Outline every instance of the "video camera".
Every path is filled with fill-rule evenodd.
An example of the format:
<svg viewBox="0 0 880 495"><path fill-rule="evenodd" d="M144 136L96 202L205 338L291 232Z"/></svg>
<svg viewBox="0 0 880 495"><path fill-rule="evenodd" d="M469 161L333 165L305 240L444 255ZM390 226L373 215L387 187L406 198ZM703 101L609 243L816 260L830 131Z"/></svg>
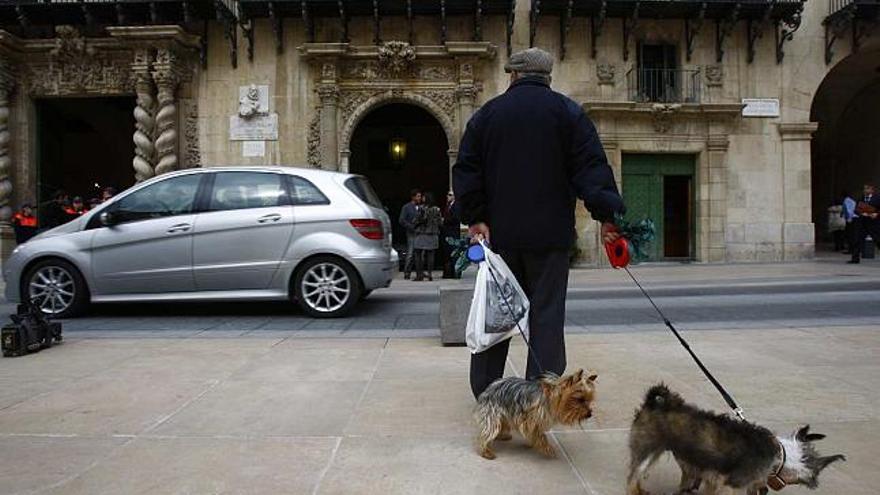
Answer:
<svg viewBox="0 0 880 495"><path fill-rule="evenodd" d="M31 299L25 299L17 308L17 314L10 315L12 322L4 326L0 332L0 345L4 357L19 356L46 348L51 347L54 342L62 342L62 327L60 322L50 322L37 305Z"/></svg>

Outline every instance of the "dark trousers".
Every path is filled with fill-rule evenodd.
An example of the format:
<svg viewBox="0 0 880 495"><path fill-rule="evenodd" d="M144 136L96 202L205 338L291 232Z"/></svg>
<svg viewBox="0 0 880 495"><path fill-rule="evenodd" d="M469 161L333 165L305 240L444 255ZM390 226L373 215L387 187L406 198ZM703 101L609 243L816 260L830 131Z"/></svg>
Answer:
<svg viewBox="0 0 880 495"><path fill-rule="evenodd" d="M861 217L853 218L854 230L854 234L852 244L852 260L856 261L860 260L866 237L870 235L877 246L880 247L880 219L872 219Z"/></svg>
<svg viewBox="0 0 880 495"><path fill-rule="evenodd" d="M432 278L432 272L434 267L435 257L435 250L415 249L416 280L422 279L427 275L428 278Z"/></svg>
<svg viewBox="0 0 880 495"><path fill-rule="evenodd" d="M844 250L845 230L836 230L831 233L833 241L834 247L834 251L840 251Z"/></svg>
<svg viewBox="0 0 880 495"><path fill-rule="evenodd" d="M855 219L854 219L846 223L844 234L846 245L846 250L848 253L852 253L854 244L853 240L855 233Z"/></svg>
<svg viewBox="0 0 880 495"><path fill-rule="evenodd" d="M566 293L569 270L569 250L500 250L500 254L516 277L530 301L529 325L530 343L534 353L529 352L525 377L531 379L538 377L542 371L562 375L566 367L564 331ZM510 339L477 354L471 354L470 381L473 394L476 398L494 381L503 376ZM521 338L515 335L514 339Z"/></svg>

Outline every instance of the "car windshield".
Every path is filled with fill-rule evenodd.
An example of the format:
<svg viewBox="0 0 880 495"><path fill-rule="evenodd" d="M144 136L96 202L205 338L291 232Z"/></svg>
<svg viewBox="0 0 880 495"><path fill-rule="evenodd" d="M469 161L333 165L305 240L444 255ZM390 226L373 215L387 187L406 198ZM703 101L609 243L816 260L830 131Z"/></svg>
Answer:
<svg viewBox="0 0 880 495"><path fill-rule="evenodd" d="M367 179L363 177L357 176L346 180L345 185L349 190L353 192L356 196L369 205L376 208L382 209L383 207L382 203L378 196L375 192Z"/></svg>

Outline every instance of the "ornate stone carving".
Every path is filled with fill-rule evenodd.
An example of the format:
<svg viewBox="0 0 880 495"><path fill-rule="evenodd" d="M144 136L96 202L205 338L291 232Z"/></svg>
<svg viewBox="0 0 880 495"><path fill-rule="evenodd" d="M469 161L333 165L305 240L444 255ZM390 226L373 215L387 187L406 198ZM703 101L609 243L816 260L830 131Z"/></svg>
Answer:
<svg viewBox="0 0 880 495"><path fill-rule="evenodd" d="M339 108L341 114L341 118L343 122L347 121L357 108L373 97L384 93L384 91L378 90L367 90L363 91L346 91L342 93L340 97Z"/></svg>
<svg viewBox="0 0 880 495"><path fill-rule="evenodd" d="M352 63L345 66L343 70L343 77L347 79L377 79L379 72L377 63L371 61L367 62Z"/></svg>
<svg viewBox="0 0 880 495"><path fill-rule="evenodd" d="M671 117L680 110L681 106L680 104L653 104L651 110L655 132L664 133L668 132L671 126Z"/></svg>
<svg viewBox="0 0 880 495"><path fill-rule="evenodd" d="M423 90L416 93L423 96L424 96L439 106L447 116L452 117L455 111L456 100L455 91L451 90Z"/></svg>
<svg viewBox="0 0 880 495"><path fill-rule="evenodd" d="M615 65L607 63L601 63L596 66L596 72L598 80L600 85L612 85L615 83L616 67Z"/></svg>
<svg viewBox="0 0 880 495"><path fill-rule="evenodd" d="M321 112L320 108L317 108L314 116L310 122L308 127L307 142L307 163L314 168L321 168L322 161L321 150L321 134L320 130L321 120Z"/></svg>
<svg viewBox="0 0 880 495"><path fill-rule="evenodd" d="M723 69L723 65L719 64L714 65L706 65L704 68L705 75L705 79L707 86L711 87L715 87L722 86L724 77Z"/></svg>
<svg viewBox="0 0 880 495"><path fill-rule="evenodd" d="M155 171L157 175L169 172L179 168L178 154L177 149L178 145L177 122L178 114L175 94L179 80L177 75L176 56L172 50L166 49L159 49L157 54L152 75L158 90L158 110L156 114L156 137L155 144L157 161Z"/></svg>
<svg viewBox="0 0 880 495"><path fill-rule="evenodd" d="M323 85L320 85L316 90L322 103L325 104L336 104L339 98L340 91L338 86L334 84L327 84Z"/></svg>
<svg viewBox="0 0 880 495"><path fill-rule="evenodd" d="M244 95L239 99L238 115L244 119L248 119L258 114L260 109L260 94L259 90L255 84L251 84Z"/></svg>
<svg viewBox="0 0 880 495"><path fill-rule="evenodd" d="M465 81L469 81L474 79L474 71L472 63L462 63L459 68L459 75L461 79Z"/></svg>
<svg viewBox="0 0 880 495"><path fill-rule="evenodd" d="M415 48L403 41L389 41L384 43L379 47L378 60L380 69L389 74L394 75L400 74L411 69L413 67L416 57Z"/></svg>
<svg viewBox="0 0 880 495"><path fill-rule="evenodd" d="M25 82L25 91L30 94L61 96L75 94L120 94L133 93L135 81L129 65L129 61L121 57L99 52L89 45L84 37L72 26L57 26L55 45L49 52L48 62L38 62L26 64Z"/></svg>
<svg viewBox="0 0 880 495"><path fill-rule="evenodd" d="M136 79L136 105L133 112L135 123L135 131L133 137L135 148L135 155L132 162L135 173L136 182L140 182L154 176L155 158L154 136L155 126L154 114L155 110L155 102L150 74L151 59L148 50L140 50L135 53L135 60L132 66L132 72Z"/></svg>
<svg viewBox="0 0 880 495"><path fill-rule="evenodd" d="M336 64L332 63L324 63L322 66L322 79L329 80L335 80L337 73Z"/></svg>
<svg viewBox="0 0 880 495"><path fill-rule="evenodd" d="M183 106L184 125L183 136L185 141L183 146L184 154L184 165L187 169L201 166L201 158L198 127L198 102L194 98L183 102Z"/></svg>
<svg viewBox="0 0 880 495"><path fill-rule="evenodd" d="M0 60L0 222L8 222L12 214L12 209L9 203L13 187L10 179L11 161L9 146L11 137L8 127L10 112L9 103L10 95L14 88L15 77L7 64Z"/></svg>
<svg viewBox="0 0 880 495"><path fill-rule="evenodd" d="M428 66L423 66L418 69L419 80L452 80L454 76L453 72L453 67L446 65L432 65Z"/></svg>

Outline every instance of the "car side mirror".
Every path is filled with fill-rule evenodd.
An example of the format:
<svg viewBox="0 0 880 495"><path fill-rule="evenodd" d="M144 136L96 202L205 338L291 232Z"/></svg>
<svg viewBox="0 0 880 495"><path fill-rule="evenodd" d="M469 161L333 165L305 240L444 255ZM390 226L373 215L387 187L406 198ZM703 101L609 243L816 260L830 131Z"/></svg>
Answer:
<svg viewBox="0 0 880 495"><path fill-rule="evenodd" d="M100 212L99 218L101 225L105 227L111 227L116 224L118 219L116 217L112 212L108 211Z"/></svg>

